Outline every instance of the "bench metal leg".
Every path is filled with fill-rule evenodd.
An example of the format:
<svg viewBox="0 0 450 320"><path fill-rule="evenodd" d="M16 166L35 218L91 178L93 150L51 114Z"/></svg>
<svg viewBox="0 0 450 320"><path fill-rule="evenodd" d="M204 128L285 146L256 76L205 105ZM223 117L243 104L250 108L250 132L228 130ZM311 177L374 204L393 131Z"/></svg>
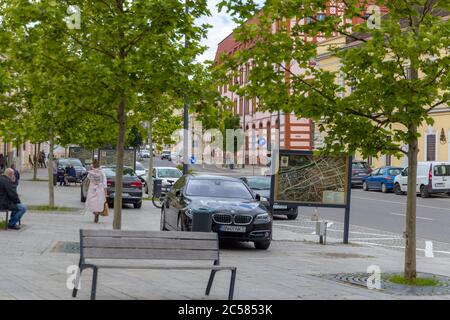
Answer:
<svg viewBox="0 0 450 320"><path fill-rule="evenodd" d="M212 270L209 278L206 290L205 295L209 295L210 293L210 292L214 278L216 272L217 272L216 270Z"/></svg>
<svg viewBox="0 0 450 320"><path fill-rule="evenodd" d="M75 281L75 285L72 293L72 297L75 298L76 298L78 290L78 287L77 287L81 282L81 276L82 270L83 269L79 268L79 272Z"/></svg>
<svg viewBox="0 0 450 320"><path fill-rule="evenodd" d="M236 269L232 269L231 272L231 276L230 287L228 300L233 300L234 290L236 274Z"/></svg>
<svg viewBox="0 0 450 320"><path fill-rule="evenodd" d="M96 298L97 280L98 272L98 268L94 266L93 269L92 287L91 290L91 300L95 300Z"/></svg>
<svg viewBox="0 0 450 320"><path fill-rule="evenodd" d="M9 218L9 211L6 211L5 224L5 230L9 229L8 228Z"/></svg>

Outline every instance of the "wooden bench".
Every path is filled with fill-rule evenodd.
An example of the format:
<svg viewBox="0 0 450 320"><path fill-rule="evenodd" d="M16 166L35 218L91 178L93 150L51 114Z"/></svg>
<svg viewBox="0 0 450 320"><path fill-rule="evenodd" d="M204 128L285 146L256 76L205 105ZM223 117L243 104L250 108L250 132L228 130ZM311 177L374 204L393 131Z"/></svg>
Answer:
<svg viewBox="0 0 450 320"><path fill-rule="evenodd" d="M196 232L160 231L131 231L109 230L80 230L80 245L79 278L83 270L91 268L93 272L91 295L91 301L96 299L97 275L100 268L130 269L199 270L211 270L205 294L209 295L216 271L231 270L231 277L228 300L233 300L236 271L236 267L219 265L219 245L217 233ZM112 265L98 263L91 261L100 259L157 260L198 261L209 261L214 264L201 266L191 265L136 266ZM76 297L78 289L76 285L71 296Z"/></svg>

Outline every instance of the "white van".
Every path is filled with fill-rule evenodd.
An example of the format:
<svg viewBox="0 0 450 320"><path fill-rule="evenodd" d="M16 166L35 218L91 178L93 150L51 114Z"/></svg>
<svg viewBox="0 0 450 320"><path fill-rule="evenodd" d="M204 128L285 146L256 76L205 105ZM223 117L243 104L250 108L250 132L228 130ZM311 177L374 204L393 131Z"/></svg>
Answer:
<svg viewBox="0 0 450 320"><path fill-rule="evenodd" d="M416 192L420 194L424 199L435 193L446 193L450 195L450 162L418 162ZM395 177L394 182L394 192L397 194L405 194L407 190L408 174L408 167L406 167L401 174Z"/></svg>

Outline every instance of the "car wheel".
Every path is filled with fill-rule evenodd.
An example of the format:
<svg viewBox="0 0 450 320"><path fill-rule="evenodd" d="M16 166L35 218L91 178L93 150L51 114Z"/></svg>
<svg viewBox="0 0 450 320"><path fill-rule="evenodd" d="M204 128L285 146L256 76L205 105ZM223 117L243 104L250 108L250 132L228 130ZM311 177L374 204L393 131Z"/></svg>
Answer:
<svg viewBox="0 0 450 320"><path fill-rule="evenodd" d="M254 242L254 245L256 249L261 250L266 250L270 247L271 241L269 240L265 241L262 241Z"/></svg>
<svg viewBox="0 0 450 320"><path fill-rule="evenodd" d="M297 207L294 211L293 209L293 213L287 215L287 218L290 220L295 220L298 216L298 209Z"/></svg>
<svg viewBox="0 0 450 320"><path fill-rule="evenodd" d="M399 183L395 183L394 188L394 193L397 195L401 195L405 194L401 191L400 185Z"/></svg>
<svg viewBox="0 0 450 320"><path fill-rule="evenodd" d="M164 205L161 209L160 226L160 230L162 231L166 231L168 230L165 225L165 207Z"/></svg>
<svg viewBox="0 0 450 320"><path fill-rule="evenodd" d="M82 185L80 189L81 189L81 202L84 203L86 202L86 198L83 193L83 190Z"/></svg>
<svg viewBox="0 0 450 320"><path fill-rule="evenodd" d="M364 191L368 191L369 190L368 187L367 182L364 181L363 184L362 188Z"/></svg>
<svg viewBox="0 0 450 320"><path fill-rule="evenodd" d="M387 187L383 182L381 185L381 190L383 193L387 193L388 191Z"/></svg>
<svg viewBox="0 0 450 320"><path fill-rule="evenodd" d="M420 194L422 198L429 198L430 196L427 186L423 185L422 185L420 189Z"/></svg>
<svg viewBox="0 0 450 320"><path fill-rule="evenodd" d="M142 201L140 201L136 203L133 203L133 207L136 209L138 209L142 207Z"/></svg>

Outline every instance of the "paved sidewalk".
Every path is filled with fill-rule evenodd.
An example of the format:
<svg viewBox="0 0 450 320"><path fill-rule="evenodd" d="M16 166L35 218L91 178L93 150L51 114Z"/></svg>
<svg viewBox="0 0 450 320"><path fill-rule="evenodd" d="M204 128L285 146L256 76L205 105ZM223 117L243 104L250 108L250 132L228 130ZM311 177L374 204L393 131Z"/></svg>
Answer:
<svg viewBox="0 0 450 320"><path fill-rule="evenodd" d="M322 274L349 273L365 273L369 265L379 265L382 272L402 272L403 252L354 244L348 245L340 244L337 239L329 238L326 246L318 244L316 235L300 234L276 227L271 247L266 251L255 250L251 244L235 244L221 249L221 264L234 265L238 268L235 295L235 299L399 299L419 297L391 295L355 286L343 284L317 277ZM94 224L92 216L83 212L79 197L79 187L56 188L57 204L72 207L78 207L80 211L68 213L48 213L28 212L23 219L24 228L20 231L0 231L0 299L71 299L71 291L66 288L67 277L66 270L68 266L77 264L79 256L75 254L54 252L54 248L62 242L78 242L79 229L111 229L112 217L101 218L100 224ZM229 282L229 272L217 273L210 297L203 296L209 273L204 271L100 270L97 299L226 299ZM123 210L123 229L134 230L159 230L159 211L148 201L144 201L142 209L127 208ZM30 204L46 204L46 191L41 182L31 182L24 179L21 183L20 196ZM430 258L418 257L418 271L450 276L450 259L442 257ZM89 299L92 271L85 271L82 278L82 286L78 299ZM434 296L427 299L449 299L450 296Z"/></svg>

